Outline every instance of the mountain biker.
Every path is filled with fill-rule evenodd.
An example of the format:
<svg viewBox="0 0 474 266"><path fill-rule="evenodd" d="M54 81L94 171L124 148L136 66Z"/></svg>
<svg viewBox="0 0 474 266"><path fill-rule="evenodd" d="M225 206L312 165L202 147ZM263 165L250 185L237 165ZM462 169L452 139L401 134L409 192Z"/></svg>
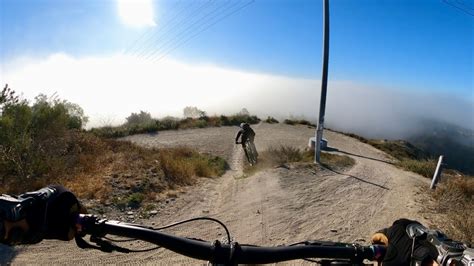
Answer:
<svg viewBox="0 0 474 266"><path fill-rule="evenodd" d="M5 195L0 196L0 243L11 245L20 244L34 244L46 239L71 240L80 228L76 228L75 219L79 213L83 213L85 211L73 193L60 186L49 186L40 190L23 194L17 197ZM372 236L372 243L387 245L387 250L382 265L410 265L412 241L408 236L405 230L408 224L419 222L405 219L399 219L393 223L393 225L379 231ZM435 248L430 243L421 241L415 242L413 256L415 260L423 262L423 265L438 265L435 261L438 254ZM18 212L18 200L27 200L28 204L25 208Z"/></svg>
<svg viewBox="0 0 474 266"><path fill-rule="evenodd" d="M246 155L246 157L249 161L251 163L248 156L246 148L246 142L250 140L251 145L254 145L255 132L254 131L250 126L248 123L241 123L240 125L240 129L237 134L235 140L235 144L241 144L244 151ZM240 137L240 141L239 143L239 139Z"/></svg>

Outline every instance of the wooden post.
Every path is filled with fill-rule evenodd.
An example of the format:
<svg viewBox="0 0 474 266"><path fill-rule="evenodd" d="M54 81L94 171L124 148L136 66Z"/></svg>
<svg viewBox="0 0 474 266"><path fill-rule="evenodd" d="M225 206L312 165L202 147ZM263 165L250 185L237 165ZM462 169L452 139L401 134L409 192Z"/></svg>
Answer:
<svg viewBox="0 0 474 266"><path fill-rule="evenodd" d="M435 189L440 177L441 173L441 168L443 157L443 155L442 154L439 158L435 172L433 176L430 188L433 189Z"/></svg>

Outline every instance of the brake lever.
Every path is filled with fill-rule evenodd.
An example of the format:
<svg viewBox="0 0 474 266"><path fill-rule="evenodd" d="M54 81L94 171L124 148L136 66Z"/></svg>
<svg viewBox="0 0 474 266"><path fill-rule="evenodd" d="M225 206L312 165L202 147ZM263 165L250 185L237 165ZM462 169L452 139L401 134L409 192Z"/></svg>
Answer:
<svg viewBox="0 0 474 266"><path fill-rule="evenodd" d="M110 253L114 251L120 252L123 253L130 253L130 250L126 248L121 247L112 243L112 242L102 239L98 237L91 236L90 241L96 243L100 250L104 252Z"/></svg>
<svg viewBox="0 0 474 266"><path fill-rule="evenodd" d="M90 241L95 243L98 245L93 245L84 240L82 237L77 236L76 238L75 236L75 241L77 246L82 249L94 249L99 250L103 252L110 253L114 251L120 252L123 253L130 253L130 250L126 248L121 247L110 242L111 241L104 240L99 237L90 236Z"/></svg>

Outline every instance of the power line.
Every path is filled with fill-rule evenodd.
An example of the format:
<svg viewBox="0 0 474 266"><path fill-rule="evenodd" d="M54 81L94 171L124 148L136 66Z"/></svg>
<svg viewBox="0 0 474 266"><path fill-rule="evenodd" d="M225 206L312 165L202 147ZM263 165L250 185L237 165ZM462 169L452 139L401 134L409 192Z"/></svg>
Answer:
<svg viewBox="0 0 474 266"><path fill-rule="evenodd" d="M196 13L198 13L206 7L212 3L210 0L205 2L192 11L190 12L185 16L181 16L181 18L175 25L168 27L168 29L160 35L159 36L159 32L158 32L153 36L146 41L150 41L148 43L138 54L139 57L143 57L150 53L151 52L147 50L150 48L161 40L164 40L165 36L170 35L167 33L170 33L174 31L179 31L179 27L183 25L185 25L189 22L189 18L194 18ZM194 2L199 4L199 1ZM175 18L179 17L180 16L175 16ZM168 23L169 26L172 23ZM182 10L186 10L186 8Z"/></svg>
<svg viewBox="0 0 474 266"><path fill-rule="evenodd" d="M474 12L470 11L469 12L470 7L469 9L463 8L459 6L449 2L447 0L443 0L443 2L462 11L467 14L471 16L474 16Z"/></svg>
<svg viewBox="0 0 474 266"><path fill-rule="evenodd" d="M159 57L154 57L157 58L153 61L156 62L167 56L170 53L178 48L208 29L223 20L238 12L248 6L254 3L255 1L256 0L252 0L247 3L229 12L223 16L220 17L213 21L209 20L211 23L206 25L200 30L191 35L187 38L185 39L181 39L175 46L170 48L166 51ZM237 5L232 6L233 7Z"/></svg>
<svg viewBox="0 0 474 266"><path fill-rule="evenodd" d="M149 28L149 29L139 36L140 37L134 40L136 41L134 41L124 50L123 54L125 54L132 50L133 48L139 41L141 39L148 34L153 31L153 28Z"/></svg>
<svg viewBox="0 0 474 266"><path fill-rule="evenodd" d="M456 4L457 3L463 6L467 9L473 11L474 11L474 6L472 7L465 3L465 1L456 0Z"/></svg>
<svg viewBox="0 0 474 266"><path fill-rule="evenodd" d="M182 17L182 15L187 9L188 11L189 5L188 7L184 1L183 7L178 11L175 14L172 18L162 25L159 26L158 30L157 30L145 39L139 47L133 52L130 54L140 54L149 47L151 46L149 41L153 39L158 39L163 36L162 32L178 18ZM197 3L197 0L196 2L193 3Z"/></svg>
<svg viewBox="0 0 474 266"><path fill-rule="evenodd" d="M141 39L143 39L145 36L154 31L155 27L151 27L145 32L138 37L140 38L135 39L135 41L124 50L123 54L131 53L135 45L139 43ZM183 9L181 11L185 10L186 6L187 5L183 5ZM160 29L164 27L166 26L160 26ZM175 18L177 15L179 14L175 14Z"/></svg>
<svg viewBox="0 0 474 266"><path fill-rule="evenodd" d="M164 42L154 51L148 55L145 59L153 58L154 56L159 55L159 53L167 49L166 46L173 46L175 41L181 39L181 36L186 33L193 29L197 25L203 21L205 21L208 16L213 14L217 11L231 2L230 1L220 6L219 6L210 12L201 17L197 16L197 19L195 20L191 23L183 30L175 35L172 39L170 39L166 42ZM216 3L219 1L214 1L212 2Z"/></svg>

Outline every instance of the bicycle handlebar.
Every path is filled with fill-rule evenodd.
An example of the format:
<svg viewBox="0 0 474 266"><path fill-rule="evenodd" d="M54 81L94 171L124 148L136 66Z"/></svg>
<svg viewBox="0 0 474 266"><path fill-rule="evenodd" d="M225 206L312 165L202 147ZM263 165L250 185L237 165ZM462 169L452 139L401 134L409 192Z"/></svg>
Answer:
<svg viewBox="0 0 474 266"><path fill-rule="evenodd" d="M354 264L362 264L363 259L374 260L380 260L385 253L385 247L377 245L366 246L362 246L354 244L314 241L309 241L302 243L306 245L266 247L240 245L235 242L228 244L223 244L218 241L211 243L198 240L174 236L169 234L157 231L137 225L117 221L101 220L91 215L79 215L77 223L83 236L87 234L96 237L103 237L108 234L119 236L134 238L155 244L183 255L197 259L209 261L213 263L235 264L239 263L246 264L272 263L296 259L313 258L343 259Z"/></svg>

